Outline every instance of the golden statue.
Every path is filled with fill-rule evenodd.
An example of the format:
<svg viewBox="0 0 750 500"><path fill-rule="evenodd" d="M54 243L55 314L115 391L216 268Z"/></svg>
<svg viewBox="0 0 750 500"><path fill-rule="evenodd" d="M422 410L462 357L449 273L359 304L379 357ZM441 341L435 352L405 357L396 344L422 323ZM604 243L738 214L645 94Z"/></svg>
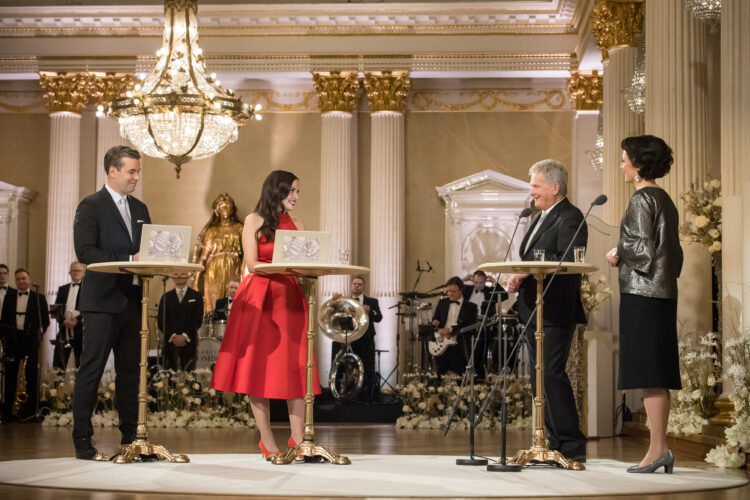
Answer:
<svg viewBox="0 0 750 500"><path fill-rule="evenodd" d="M205 271L195 273L194 286L200 290L200 279L203 278L202 286L204 298L204 308L206 312L214 310L216 300L224 298L229 280L240 280L242 275L243 261L243 254L241 238L243 229L243 222L238 218L236 205L232 197L227 193L222 193L212 202L212 215L198 236L191 261L204 265Z"/></svg>

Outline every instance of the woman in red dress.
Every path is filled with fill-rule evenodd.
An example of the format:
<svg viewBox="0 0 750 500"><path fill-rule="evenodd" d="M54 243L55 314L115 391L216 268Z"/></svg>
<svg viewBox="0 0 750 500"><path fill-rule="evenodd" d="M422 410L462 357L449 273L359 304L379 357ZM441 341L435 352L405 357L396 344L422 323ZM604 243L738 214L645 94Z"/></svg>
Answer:
<svg viewBox="0 0 750 500"><path fill-rule="evenodd" d="M247 216L242 235L244 262L250 272L243 279L235 297L215 366L211 386L217 390L250 395L252 411L261 435L260 449L266 459L279 452L270 425L269 398L287 400L291 430L290 444L302 442L304 426L304 398L306 386L306 351L307 305L302 289L293 276L255 273L255 265L272 261L275 233L277 229L292 230L303 230L302 222L288 214L295 208L299 194L299 179L290 172L277 170L268 175L263 184L261 195L254 212ZM315 368L314 390L317 395L321 392Z"/></svg>

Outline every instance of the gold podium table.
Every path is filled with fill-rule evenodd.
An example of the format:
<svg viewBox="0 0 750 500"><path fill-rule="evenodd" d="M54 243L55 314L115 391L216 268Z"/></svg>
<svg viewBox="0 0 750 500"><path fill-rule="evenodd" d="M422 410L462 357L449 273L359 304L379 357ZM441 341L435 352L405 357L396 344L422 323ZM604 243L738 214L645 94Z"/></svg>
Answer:
<svg viewBox="0 0 750 500"><path fill-rule="evenodd" d="M369 273L369 268L345 264L276 264L257 264L254 272L266 274L285 274L297 276L302 278L302 286L308 305L307 351L306 364L306 383L304 429L304 435L303 442L294 447L286 449L280 456L274 456L272 460L273 464L291 464L298 456L311 457L321 457L334 464L347 465L351 463L348 457L330 451L325 447L315 443L313 416L314 395L313 390L313 359L314 351L316 292L316 281L319 276L338 275L357 275Z"/></svg>
<svg viewBox="0 0 750 500"><path fill-rule="evenodd" d="M160 460L167 460L171 462L185 463L189 462L189 458L182 454L172 454L163 446L153 444L149 441L147 424L148 420L147 394L148 316L149 290L150 280L156 276L169 276L179 273L188 273L203 270L203 266L199 264L176 264L172 263L137 261L133 262L124 261L91 264L87 266L87 271L136 275L140 278L142 291L141 338L140 369L138 403L138 418L136 438L131 444L122 446L121 453L114 459L115 463L130 463L140 455L150 455L155 456Z"/></svg>
<svg viewBox="0 0 750 500"><path fill-rule="evenodd" d="M536 348L535 364L536 368L536 395L534 399L535 419L532 445L530 449L519 451L508 463L522 466L532 461L537 462L554 462L566 469L579 470L585 470L585 465L567 458L557 451L550 450L546 436L544 411L545 401L543 383L544 379L543 346L544 335L543 328L543 302L544 278L558 268L559 262L539 261L514 261L481 264L478 269L485 272L511 274L532 274L537 281L537 304L536 317L537 328L535 332ZM585 263L563 262L556 274L580 274L593 272L599 268Z"/></svg>

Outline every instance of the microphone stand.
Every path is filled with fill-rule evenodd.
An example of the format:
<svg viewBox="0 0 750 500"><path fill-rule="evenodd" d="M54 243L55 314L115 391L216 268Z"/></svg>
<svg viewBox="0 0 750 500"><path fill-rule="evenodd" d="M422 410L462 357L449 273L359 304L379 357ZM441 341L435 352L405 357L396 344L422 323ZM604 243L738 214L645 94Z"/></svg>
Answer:
<svg viewBox="0 0 750 500"><path fill-rule="evenodd" d="M489 315L490 307L487 307L484 313L478 330L480 335L476 335L472 334L471 345L471 350L466 369L463 376L460 390L454 401L448 418L445 425L444 436L448 434L452 425L452 421L462 396L467 379L470 380L469 401L469 441L470 455L468 459L456 459L456 465L487 465L488 459L476 459L474 454L475 438L475 429L480 419L475 417L474 365L476 346L480 337L481 333L486 327L487 319ZM520 213L503 260L506 260L511 250L513 240L521 220L527 217L531 214L531 210L527 208ZM489 301L490 305L498 292L499 283L496 281L493 287ZM501 322L498 327L502 327Z"/></svg>

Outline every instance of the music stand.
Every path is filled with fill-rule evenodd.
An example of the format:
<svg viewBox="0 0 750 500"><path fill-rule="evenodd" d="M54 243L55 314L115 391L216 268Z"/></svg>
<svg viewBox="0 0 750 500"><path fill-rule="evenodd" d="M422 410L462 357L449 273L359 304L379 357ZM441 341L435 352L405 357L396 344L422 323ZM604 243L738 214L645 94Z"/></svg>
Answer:
<svg viewBox="0 0 750 500"><path fill-rule="evenodd" d="M316 281L319 276L336 275L359 275L369 273L369 268L345 264L289 263L280 264L269 263L255 265L255 272L267 274L290 274L302 278L302 286L308 305L307 353L304 434L303 442L285 450L282 454L273 456L272 463L277 465L293 463L299 456L314 458L321 457L334 464L347 465L351 463L348 457L329 451L326 447L316 444L315 440L313 418L313 405L314 401L313 386L313 357L314 351L316 292Z"/></svg>
<svg viewBox="0 0 750 500"><path fill-rule="evenodd" d="M509 463L523 466L529 462L553 462L559 464L565 469L580 470L585 470L585 465L567 458L557 451L550 450L546 436L544 410L545 403L544 388L543 342L544 338L543 323L543 302L544 278L557 270L557 274L580 274L594 272L598 267L583 263L564 262L561 266L558 262L538 261L518 261L514 262L502 262L481 264L478 269L485 272L515 274L532 274L537 281L537 303L536 320L537 328L535 332L536 346L536 396L534 400L535 415L533 439L531 448L519 451L514 457L510 459Z"/></svg>
<svg viewBox="0 0 750 500"><path fill-rule="evenodd" d="M186 463L190 461L187 455L170 453L165 447L151 443L148 436L147 377L148 353L148 309L150 280L156 276L169 276L179 273L185 273L203 270L203 266L199 264L155 262L124 262L115 262L96 263L88 265L87 271L135 275L139 276L141 284L142 294L141 328L140 332L141 340L138 419L136 439L130 444L122 446L121 453L113 460L119 464L132 462L140 455L153 455L159 460L165 460L178 463Z"/></svg>

